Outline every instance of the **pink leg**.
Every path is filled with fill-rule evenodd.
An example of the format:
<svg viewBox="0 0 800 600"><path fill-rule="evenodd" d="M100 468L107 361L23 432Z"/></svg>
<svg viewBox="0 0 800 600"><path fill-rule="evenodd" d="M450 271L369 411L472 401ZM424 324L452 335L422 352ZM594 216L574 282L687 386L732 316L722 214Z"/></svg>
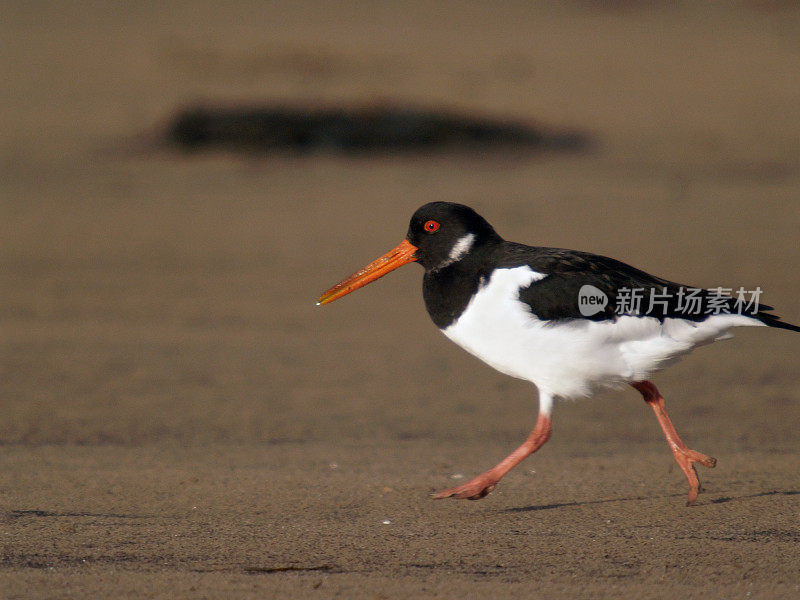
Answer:
<svg viewBox="0 0 800 600"><path fill-rule="evenodd" d="M485 472L463 485L436 493L434 499L453 498L477 500L483 498L493 490L500 479L525 458L540 448L550 438L552 427L549 415L540 413L535 427L523 444L493 468Z"/></svg>
<svg viewBox="0 0 800 600"><path fill-rule="evenodd" d="M683 471L689 483L689 491L687 505L693 505L701 489L700 483L693 463L699 463L712 469L716 464L716 459L690 449L684 444L678 435L666 411L664 399L654 384L648 381L641 381L630 384L641 393L644 399L653 409L673 454L675 460Z"/></svg>

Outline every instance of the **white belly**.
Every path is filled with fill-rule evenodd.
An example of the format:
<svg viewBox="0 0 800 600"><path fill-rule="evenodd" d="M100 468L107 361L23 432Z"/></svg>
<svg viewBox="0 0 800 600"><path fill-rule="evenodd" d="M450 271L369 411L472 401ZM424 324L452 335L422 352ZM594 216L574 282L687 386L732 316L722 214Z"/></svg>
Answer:
<svg viewBox="0 0 800 600"><path fill-rule="evenodd" d="M736 315L712 317L701 323L669 318L663 323L654 318L623 316L613 321L594 321L580 319L558 322L541 321L531 313L530 307L519 300L519 290L546 276L526 266L496 270L489 281L474 297L457 321L443 331L447 337L500 372L534 383L543 393L564 398L571 398L589 395L599 386L612 386L627 382L645 380L651 373L692 350L694 346L720 339L733 325L761 325L756 320Z"/></svg>

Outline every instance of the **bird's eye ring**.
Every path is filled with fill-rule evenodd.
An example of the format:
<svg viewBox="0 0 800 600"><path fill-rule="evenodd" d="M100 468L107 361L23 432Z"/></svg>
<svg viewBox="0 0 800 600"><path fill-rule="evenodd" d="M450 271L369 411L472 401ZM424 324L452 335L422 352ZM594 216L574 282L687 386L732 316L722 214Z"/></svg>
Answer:
<svg viewBox="0 0 800 600"><path fill-rule="evenodd" d="M433 220L429 220L424 224L424 228L426 232L431 233L433 233L437 231L440 227L440 223L437 223L439 222Z"/></svg>

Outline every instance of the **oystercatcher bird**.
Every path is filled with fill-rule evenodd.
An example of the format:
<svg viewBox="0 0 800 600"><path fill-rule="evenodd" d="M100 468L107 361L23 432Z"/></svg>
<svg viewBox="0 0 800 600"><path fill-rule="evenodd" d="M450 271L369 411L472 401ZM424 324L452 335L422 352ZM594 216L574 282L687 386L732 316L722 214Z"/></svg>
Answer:
<svg viewBox="0 0 800 600"><path fill-rule="evenodd" d="M698 346L731 336L728 331L735 326L769 326L800 332L800 327L781 321L767 305L759 304L756 291L708 290L673 283L610 258L573 250L529 246L503 240L487 221L466 205L435 201L420 207L412 216L407 236L397 247L322 294L317 304L327 304L365 285L404 264L415 261L424 267L423 296L429 316L447 337L500 372L534 383L539 392L539 415L534 429L523 443L496 466L460 486L437 493L434 497L480 499L490 493L505 474L544 444L551 435L551 416L554 400L587 397L600 387L627 384L636 389L655 413L675 459L689 481L688 504L694 503L701 488L694 464L714 467L717 459L688 448L680 438L666 411L664 399L648 377Z"/></svg>

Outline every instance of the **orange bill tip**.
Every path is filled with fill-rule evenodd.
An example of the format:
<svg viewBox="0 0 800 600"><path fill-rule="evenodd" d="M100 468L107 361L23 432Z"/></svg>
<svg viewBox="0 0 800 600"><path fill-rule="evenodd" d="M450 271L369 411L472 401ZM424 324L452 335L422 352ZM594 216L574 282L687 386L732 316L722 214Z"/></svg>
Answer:
<svg viewBox="0 0 800 600"><path fill-rule="evenodd" d="M405 239L398 246L380 257L363 268L329 289L320 296L317 302L318 306L327 304L383 276L393 270L403 265L417 260L414 255L418 248Z"/></svg>

